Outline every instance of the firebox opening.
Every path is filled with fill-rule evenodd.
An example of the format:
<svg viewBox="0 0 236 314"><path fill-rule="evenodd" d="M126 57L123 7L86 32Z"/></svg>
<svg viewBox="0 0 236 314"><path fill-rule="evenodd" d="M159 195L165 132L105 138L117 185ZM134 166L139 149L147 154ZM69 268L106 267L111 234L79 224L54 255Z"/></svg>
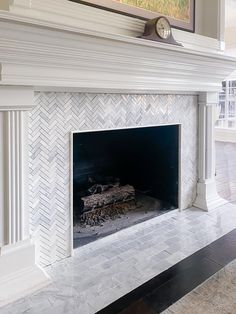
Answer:
<svg viewBox="0 0 236 314"><path fill-rule="evenodd" d="M73 133L73 193L74 247L78 247L117 231L167 212L178 207L178 183L179 147L179 125L167 125L155 127L146 127L77 133Z"/></svg>

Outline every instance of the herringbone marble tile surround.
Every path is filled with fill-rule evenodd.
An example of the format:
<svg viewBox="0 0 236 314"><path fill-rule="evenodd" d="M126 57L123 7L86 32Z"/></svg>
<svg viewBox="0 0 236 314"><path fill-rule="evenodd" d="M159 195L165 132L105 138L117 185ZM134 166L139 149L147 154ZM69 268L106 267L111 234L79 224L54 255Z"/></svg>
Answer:
<svg viewBox="0 0 236 314"><path fill-rule="evenodd" d="M163 124L181 124L181 169L180 173L181 193L181 208L186 208L191 206L196 193L197 166L197 97L189 95L133 95L76 93L36 92L35 97L36 106L30 114L29 119L30 127L29 134L30 156L30 171L29 175L30 191L30 221L31 233L35 240L38 259L41 265L45 266L70 255L70 231L71 227L70 198L70 137L71 131L80 131L156 125Z"/></svg>

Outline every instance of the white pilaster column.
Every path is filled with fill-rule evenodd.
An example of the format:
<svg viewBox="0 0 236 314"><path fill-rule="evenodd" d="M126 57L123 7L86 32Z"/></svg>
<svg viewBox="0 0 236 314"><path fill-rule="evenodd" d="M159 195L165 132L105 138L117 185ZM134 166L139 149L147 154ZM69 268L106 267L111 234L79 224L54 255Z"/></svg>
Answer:
<svg viewBox="0 0 236 314"><path fill-rule="evenodd" d="M39 288L44 286L49 283L49 279L45 272L35 263L35 248L29 237L28 186L28 112L33 106L33 89L29 87L6 87L0 86L0 189L0 290L0 307Z"/></svg>
<svg viewBox="0 0 236 314"><path fill-rule="evenodd" d="M199 151L198 174L197 195L194 206L208 211L224 204L228 202L221 198L218 194L216 189L215 174L215 140L214 133L215 135L216 109L216 105L218 101L218 94L214 92L209 92L205 93L201 93L199 96Z"/></svg>

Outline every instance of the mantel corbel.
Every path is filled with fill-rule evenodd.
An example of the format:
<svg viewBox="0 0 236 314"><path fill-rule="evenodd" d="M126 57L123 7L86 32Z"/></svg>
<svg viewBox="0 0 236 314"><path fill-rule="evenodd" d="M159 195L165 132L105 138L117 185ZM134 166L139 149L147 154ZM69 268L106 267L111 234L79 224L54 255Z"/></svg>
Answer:
<svg viewBox="0 0 236 314"><path fill-rule="evenodd" d="M0 191L0 306L4 305L11 301L45 285L48 284L49 280L44 271L36 265L34 244L31 241L29 233L28 192L28 111L34 106L33 97L33 88L29 87L0 86ZM24 287L22 289L22 283L24 283Z"/></svg>
<svg viewBox="0 0 236 314"><path fill-rule="evenodd" d="M31 110L34 106L34 91L33 87L29 86L7 86L2 85L1 87L0 85L0 96L1 94L0 103L0 112L11 111L26 111Z"/></svg>

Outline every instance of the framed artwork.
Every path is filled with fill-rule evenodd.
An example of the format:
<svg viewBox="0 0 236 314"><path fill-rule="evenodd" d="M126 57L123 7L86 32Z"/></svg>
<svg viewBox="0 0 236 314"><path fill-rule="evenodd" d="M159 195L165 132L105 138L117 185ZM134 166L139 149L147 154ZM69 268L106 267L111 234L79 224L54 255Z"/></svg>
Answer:
<svg viewBox="0 0 236 314"><path fill-rule="evenodd" d="M194 32L195 14L195 0L71 0L71 1L93 6L107 10L120 13L131 16L147 20L163 15L167 17L173 27L189 31Z"/></svg>

